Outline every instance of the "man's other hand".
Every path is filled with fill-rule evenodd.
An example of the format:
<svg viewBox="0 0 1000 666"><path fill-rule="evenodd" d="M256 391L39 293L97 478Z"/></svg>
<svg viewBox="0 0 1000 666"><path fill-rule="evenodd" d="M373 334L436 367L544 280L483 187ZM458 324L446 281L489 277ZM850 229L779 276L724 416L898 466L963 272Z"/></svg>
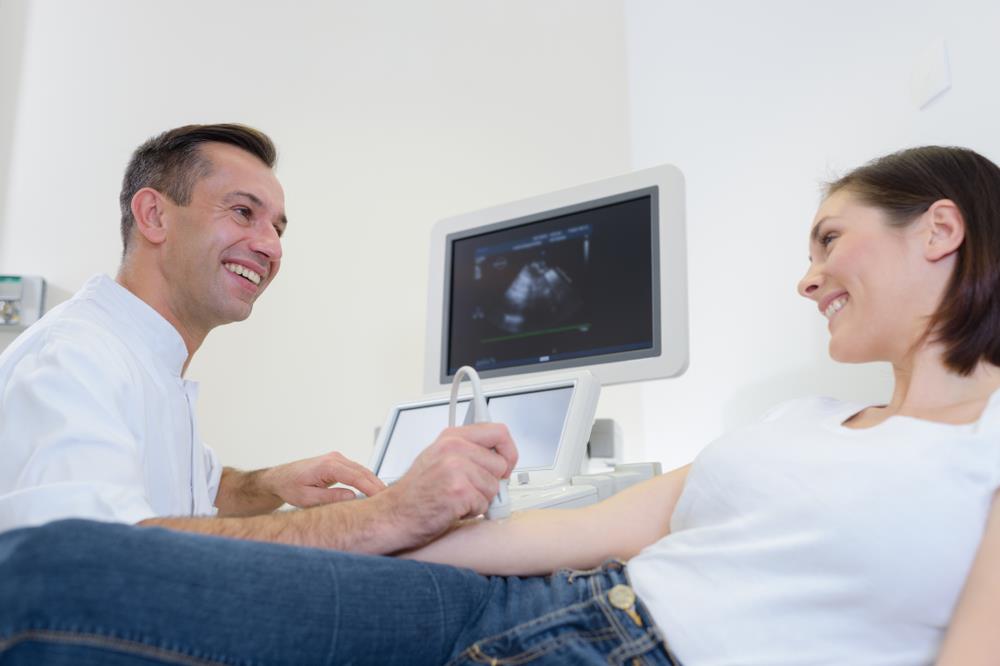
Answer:
<svg viewBox="0 0 1000 666"><path fill-rule="evenodd" d="M261 484L284 502L297 507L304 508L355 498L355 493L348 488L331 486L338 483L353 487L368 496L372 496L384 490L386 485L368 469L337 452L331 453L270 468L262 472Z"/></svg>

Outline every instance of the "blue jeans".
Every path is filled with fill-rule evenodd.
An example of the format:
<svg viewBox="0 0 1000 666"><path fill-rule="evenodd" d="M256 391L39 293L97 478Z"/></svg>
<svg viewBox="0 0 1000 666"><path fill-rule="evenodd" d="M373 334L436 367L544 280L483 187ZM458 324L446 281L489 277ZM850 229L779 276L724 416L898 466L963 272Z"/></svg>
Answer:
<svg viewBox="0 0 1000 666"><path fill-rule="evenodd" d="M546 578L485 577L464 569L401 560L187 534L158 529L71 520L0 534L0 664L297 664L636 664L674 665L659 632L640 601L632 601L624 566L615 562L590 572L562 572Z"/></svg>

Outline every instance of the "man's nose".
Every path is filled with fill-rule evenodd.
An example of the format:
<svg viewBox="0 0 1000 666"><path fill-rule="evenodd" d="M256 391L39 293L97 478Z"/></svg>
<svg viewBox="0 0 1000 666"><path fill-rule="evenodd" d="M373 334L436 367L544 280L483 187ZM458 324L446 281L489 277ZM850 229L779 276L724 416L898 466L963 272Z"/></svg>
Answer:
<svg viewBox="0 0 1000 666"><path fill-rule="evenodd" d="M280 237L276 229L271 224L264 224L251 240L250 249L255 252L265 255L272 261L280 261L282 254L282 249Z"/></svg>

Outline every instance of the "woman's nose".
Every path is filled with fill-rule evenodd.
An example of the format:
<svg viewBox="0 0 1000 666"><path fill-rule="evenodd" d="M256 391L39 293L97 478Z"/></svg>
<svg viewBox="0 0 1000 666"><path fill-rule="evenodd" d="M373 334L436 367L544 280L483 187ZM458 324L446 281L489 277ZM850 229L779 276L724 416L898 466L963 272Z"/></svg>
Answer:
<svg viewBox="0 0 1000 666"><path fill-rule="evenodd" d="M798 291L800 295L807 298L811 298L813 293L818 290L822 283L822 277L814 264L811 264L805 275L798 284Z"/></svg>

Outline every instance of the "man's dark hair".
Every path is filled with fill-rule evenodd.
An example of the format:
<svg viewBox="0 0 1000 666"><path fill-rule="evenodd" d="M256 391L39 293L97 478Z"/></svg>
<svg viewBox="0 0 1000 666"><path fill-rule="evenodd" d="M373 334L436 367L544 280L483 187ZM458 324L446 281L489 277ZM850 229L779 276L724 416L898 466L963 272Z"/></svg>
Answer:
<svg viewBox="0 0 1000 666"><path fill-rule="evenodd" d="M215 124L211 125L189 125L170 130L149 139L135 150L125 172L120 195L122 250L127 252L131 231L135 222L131 209L132 197L142 188L149 187L161 192L179 205L188 205L196 181L210 174L212 165L200 150L201 144L211 142L233 145L254 155L270 168L274 167L277 158L275 146L268 136L256 129L238 124Z"/></svg>
<svg viewBox="0 0 1000 666"><path fill-rule="evenodd" d="M874 160L826 186L827 197L840 190L848 191L862 203L880 208L888 214L892 226L905 227L940 199L948 199L955 203L964 218L965 232L964 241L958 250L955 267L941 302L929 323L927 330L932 339L945 345L945 364L960 375L969 375L981 360L1000 366L1000 168L988 159L971 150L954 147L927 146L905 150Z"/></svg>

